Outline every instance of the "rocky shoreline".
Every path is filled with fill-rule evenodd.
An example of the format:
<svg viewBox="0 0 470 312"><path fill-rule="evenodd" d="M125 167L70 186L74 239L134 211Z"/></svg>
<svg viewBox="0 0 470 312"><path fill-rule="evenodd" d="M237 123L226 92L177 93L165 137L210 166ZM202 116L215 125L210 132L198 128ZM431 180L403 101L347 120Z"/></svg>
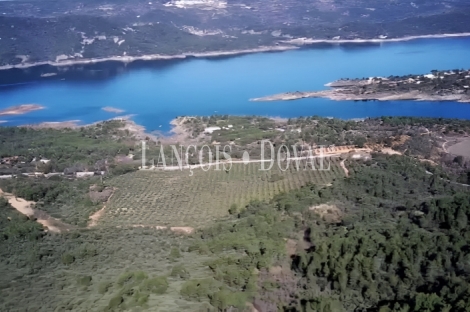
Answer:
<svg viewBox="0 0 470 312"><path fill-rule="evenodd" d="M302 38L298 38L282 41L283 43L299 45L308 45L322 43L330 43L334 44L349 43L375 43L396 42L409 41L419 39L434 39L445 38L462 37L466 37L470 36L469 31L464 33L444 34L425 35L413 36L409 36L397 38L387 38L385 35L383 38L363 39L343 39L339 38L335 39L324 39Z"/></svg>
<svg viewBox="0 0 470 312"><path fill-rule="evenodd" d="M332 82L324 85L333 88L328 90L300 92L301 91L283 93L263 97L250 99L250 101L260 102L265 101L287 101L308 98L326 98L338 101L400 101L404 100L421 101L452 101L466 103L470 103L470 70L457 70L455 71L433 71L433 73L424 75L411 75L400 77L392 76L388 78L378 77L373 77L366 79L344 79Z"/></svg>
<svg viewBox="0 0 470 312"><path fill-rule="evenodd" d="M136 61L170 60L173 59L184 59L192 57L201 58L205 58L225 56L231 56L243 54L269 52L284 51L298 49L298 47L294 45L286 45L273 46L261 47L253 49L225 51L218 51L199 53L194 53L190 52L176 55L170 55L154 54L138 56L112 56L104 58L86 59L70 59L59 61L48 61L29 63L23 63L12 65L6 65L0 66L0 70L19 69L24 69L37 66L48 65L57 67L64 66L82 65L99 63L109 61L116 61L126 63L130 63Z"/></svg>
<svg viewBox="0 0 470 312"><path fill-rule="evenodd" d="M397 93L387 92L363 95L357 95L349 93L346 93L344 89L336 89L334 90L330 90L306 92L289 92L263 97L250 99L250 101L257 102L280 101L286 101L297 100L307 98L326 98L337 101L400 101L404 100L417 101L453 101L465 103L470 103L470 96L457 94L447 95L431 95L419 92L420 91L413 91L402 93Z"/></svg>

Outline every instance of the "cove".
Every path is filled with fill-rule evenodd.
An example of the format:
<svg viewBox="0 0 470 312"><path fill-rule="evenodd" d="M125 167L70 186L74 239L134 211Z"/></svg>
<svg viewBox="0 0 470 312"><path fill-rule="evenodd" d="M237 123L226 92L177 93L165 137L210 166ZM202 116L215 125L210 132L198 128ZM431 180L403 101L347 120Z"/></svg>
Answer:
<svg viewBox="0 0 470 312"><path fill-rule="evenodd" d="M52 121L78 120L84 124L119 116L114 113L103 111L103 107L109 106L124 110L121 115L134 115L132 119L150 131L157 130L166 131L170 129L169 121L177 116L222 114L291 117L318 115L345 119L384 116L420 116L470 119L470 104L447 102L416 102L408 101L376 102L338 102L325 99L307 99L290 102L248 102L252 98L290 91L309 91L325 89L324 84L342 78L354 78L427 73L434 69L443 70L447 69L470 68L470 38L419 39L411 41L372 44L322 45L282 52L250 54L233 57L137 62L126 64L114 62L65 67L40 66L27 69L13 69L0 72L0 109L19 104L39 104L47 108L22 115L0 117L4 125L18 125ZM52 72L57 75L48 77L40 76Z"/></svg>

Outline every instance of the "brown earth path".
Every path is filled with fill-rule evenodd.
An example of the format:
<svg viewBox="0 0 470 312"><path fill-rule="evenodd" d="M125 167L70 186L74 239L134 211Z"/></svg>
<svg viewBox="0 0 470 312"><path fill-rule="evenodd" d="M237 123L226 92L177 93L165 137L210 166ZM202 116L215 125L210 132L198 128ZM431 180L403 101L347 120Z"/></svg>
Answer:
<svg viewBox="0 0 470 312"><path fill-rule="evenodd" d="M44 212L38 210L33 208L36 203L33 201L28 201L24 199L16 197L16 196L10 193L4 192L0 188L0 195L6 198L12 207L22 214L29 218L36 219L35 221L41 224L45 227L51 232L56 233L60 233L65 230L68 231L71 227L70 225L66 224L59 220L51 217Z"/></svg>

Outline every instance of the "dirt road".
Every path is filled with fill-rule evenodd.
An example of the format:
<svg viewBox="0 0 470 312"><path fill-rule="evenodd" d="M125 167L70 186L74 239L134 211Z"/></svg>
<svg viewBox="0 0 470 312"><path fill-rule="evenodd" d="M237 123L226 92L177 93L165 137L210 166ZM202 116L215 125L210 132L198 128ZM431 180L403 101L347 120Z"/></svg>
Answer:
<svg viewBox="0 0 470 312"><path fill-rule="evenodd" d="M57 219L51 217L45 213L40 211L33 208L36 203L32 201L28 201L24 199L19 198L12 194L4 192L0 188L0 196L5 197L13 208L14 208L22 214L32 219L36 218L36 221L46 227L50 232L59 233L70 228L70 226L64 223Z"/></svg>

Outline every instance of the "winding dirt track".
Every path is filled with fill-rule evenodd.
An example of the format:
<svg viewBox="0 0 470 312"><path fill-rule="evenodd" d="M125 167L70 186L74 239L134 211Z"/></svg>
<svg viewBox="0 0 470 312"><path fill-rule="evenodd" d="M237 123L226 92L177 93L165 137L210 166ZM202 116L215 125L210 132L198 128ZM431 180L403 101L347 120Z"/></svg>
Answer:
<svg viewBox="0 0 470 312"><path fill-rule="evenodd" d="M89 216L89 222L87 226L89 228L95 227L98 223L98 220L104 215L106 207L109 202L114 194L114 193L116 190L114 187L112 194L110 195L101 209Z"/></svg>
<svg viewBox="0 0 470 312"><path fill-rule="evenodd" d="M37 211L33 208L36 203L32 201L28 201L24 199L19 198L12 194L4 192L0 188L0 195L6 198L12 207L22 214L30 218L36 218L36 221L41 224L45 227L51 232L60 233L64 230L69 230L70 226L57 219L50 217L46 213Z"/></svg>

